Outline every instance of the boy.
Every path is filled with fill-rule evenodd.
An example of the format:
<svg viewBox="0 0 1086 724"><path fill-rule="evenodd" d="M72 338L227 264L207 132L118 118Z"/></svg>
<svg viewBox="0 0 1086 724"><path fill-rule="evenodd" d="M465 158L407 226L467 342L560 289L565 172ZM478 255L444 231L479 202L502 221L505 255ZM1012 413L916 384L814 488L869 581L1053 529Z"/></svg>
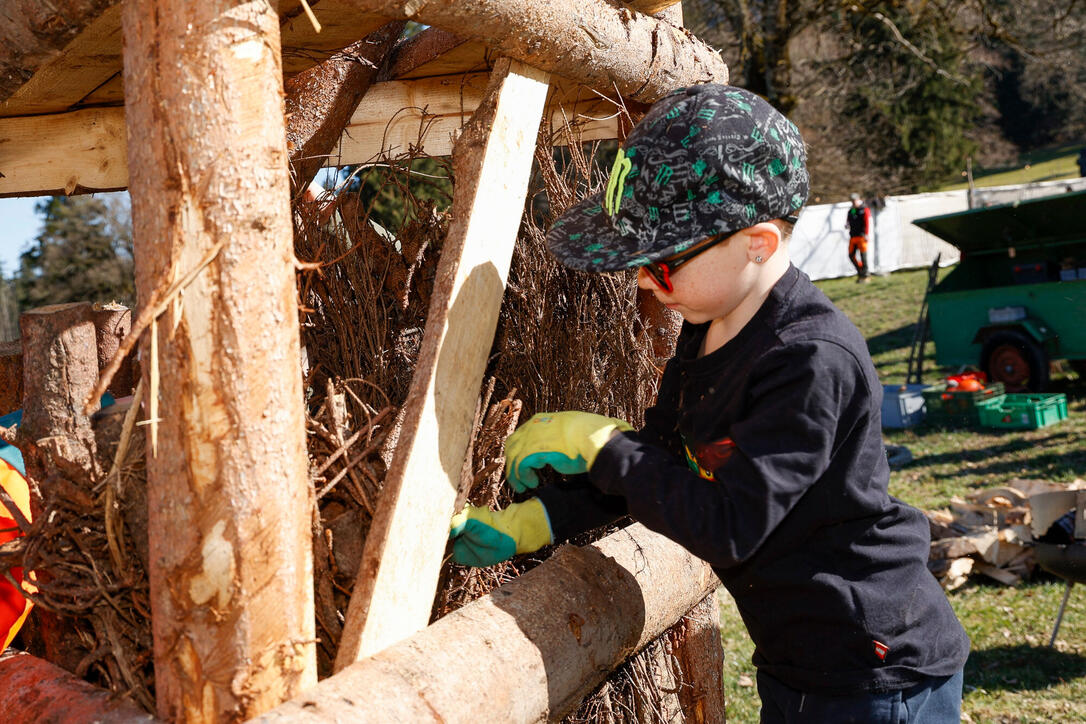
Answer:
<svg viewBox="0 0 1086 724"><path fill-rule="evenodd" d="M640 432L621 421L577 411L536 415L508 439L507 480L519 491L537 486L535 470L546 465L585 481L581 487L543 486L536 497L498 512L468 507L452 521L454 557L471 565L486 565L563 538L624 512L709 562L732 594L754 643L763 722L958 722L968 639L928 568L929 528L923 514L887 495L889 473L881 436L881 386L860 332L789 261L785 237L809 190L804 145L796 127L755 94L727 86L704 85L679 90L657 103L630 134L616 160L606 192L566 212L547 235L551 251L570 267L600 271L637 267L639 285L685 318L675 354L665 369L657 400Z"/></svg>

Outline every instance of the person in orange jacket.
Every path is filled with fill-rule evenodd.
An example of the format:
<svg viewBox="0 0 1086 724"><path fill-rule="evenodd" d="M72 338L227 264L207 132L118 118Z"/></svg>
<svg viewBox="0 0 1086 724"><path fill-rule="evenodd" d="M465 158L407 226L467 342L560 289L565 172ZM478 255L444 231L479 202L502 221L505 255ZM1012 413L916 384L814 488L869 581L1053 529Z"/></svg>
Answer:
<svg viewBox="0 0 1086 724"><path fill-rule="evenodd" d="M0 486L15 505L24 518L30 521L29 488L24 476L25 470L20 450L11 445L0 442ZM22 626L32 607L31 601L7 578L0 578L0 638L2 642L1 651L7 648ZM14 516L6 505L0 505L0 545L22 535ZM33 593L36 589L29 580L24 580L24 571L17 567L11 569L12 578L27 592ZM10 427L19 423L21 419L21 411L0 417L0 426Z"/></svg>
<svg viewBox="0 0 1086 724"><path fill-rule="evenodd" d="M865 204L859 193L852 193L850 197L852 205L849 209L847 215L847 224L850 236L848 253L850 261L857 270L858 275L857 282L866 283L870 281L867 253L871 214L869 209Z"/></svg>

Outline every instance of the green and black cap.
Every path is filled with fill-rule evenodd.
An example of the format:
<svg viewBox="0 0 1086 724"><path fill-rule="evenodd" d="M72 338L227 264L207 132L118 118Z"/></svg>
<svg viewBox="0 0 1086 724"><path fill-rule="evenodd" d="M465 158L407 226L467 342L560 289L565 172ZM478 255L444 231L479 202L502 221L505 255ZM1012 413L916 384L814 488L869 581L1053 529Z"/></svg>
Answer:
<svg viewBox="0 0 1086 724"><path fill-rule="evenodd" d="M564 212L546 235L549 248L566 267L594 271L611 271L642 266L679 253L710 236L733 232L764 221L795 216L808 197L809 183L804 142L796 126L762 98L746 90L717 84L704 84L676 90L653 105L619 149L605 190Z"/></svg>

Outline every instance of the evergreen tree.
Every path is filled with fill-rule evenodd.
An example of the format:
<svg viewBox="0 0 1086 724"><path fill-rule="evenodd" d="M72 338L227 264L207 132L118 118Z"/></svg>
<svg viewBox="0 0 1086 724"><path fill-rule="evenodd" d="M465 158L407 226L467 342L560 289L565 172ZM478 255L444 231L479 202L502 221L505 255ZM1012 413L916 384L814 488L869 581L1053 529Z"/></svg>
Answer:
<svg viewBox="0 0 1086 724"><path fill-rule="evenodd" d="M131 234L127 205L93 196L62 197L54 196L40 202L35 209L43 217L43 227L32 246L20 255L20 267L15 277L15 293L20 309L25 310L50 304L81 301L102 302L115 301L132 306L135 300Z"/></svg>

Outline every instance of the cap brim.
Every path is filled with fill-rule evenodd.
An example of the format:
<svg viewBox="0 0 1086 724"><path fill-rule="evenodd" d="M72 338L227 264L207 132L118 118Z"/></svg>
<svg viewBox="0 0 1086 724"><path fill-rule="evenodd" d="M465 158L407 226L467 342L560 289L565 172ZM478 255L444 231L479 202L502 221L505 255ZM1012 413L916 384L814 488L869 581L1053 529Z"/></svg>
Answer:
<svg viewBox="0 0 1086 724"><path fill-rule="evenodd" d="M691 240L683 239L663 248L652 251L645 249L644 240L632 234L623 236L611 223L611 218L602 208L603 192L593 195L566 210L548 231L546 239L549 250L566 267L595 272L616 271L636 268L672 255L680 244Z"/></svg>

